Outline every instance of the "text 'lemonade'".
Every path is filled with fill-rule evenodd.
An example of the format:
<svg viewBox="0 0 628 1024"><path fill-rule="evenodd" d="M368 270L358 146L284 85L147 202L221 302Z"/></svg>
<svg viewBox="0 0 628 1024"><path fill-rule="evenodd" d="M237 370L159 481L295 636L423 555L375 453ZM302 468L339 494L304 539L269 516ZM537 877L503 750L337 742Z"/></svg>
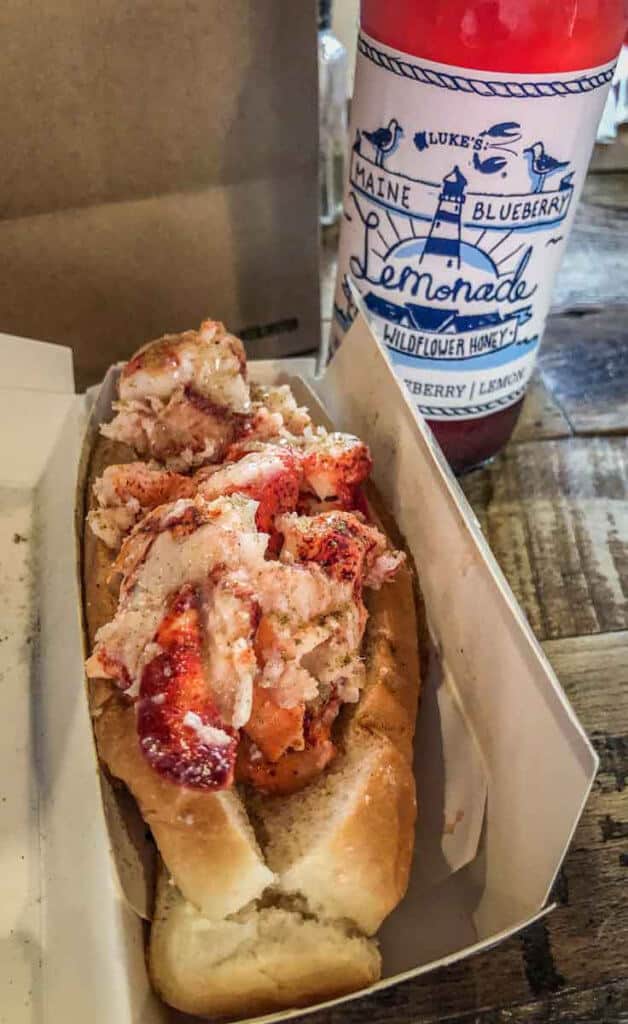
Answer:
<svg viewBox="0 0 628 1024"><path fill-rule="evenodd" d="M623 0L493 0L386 0L363 0L350 134L351 143L330 351L335 351L355 314L348 278L355 282L374 326L415 403L431 425L454 468L463 470L491 456L505 443L514 427L534 364L549 304L554 277L563 253L623 33Z"/></svg>

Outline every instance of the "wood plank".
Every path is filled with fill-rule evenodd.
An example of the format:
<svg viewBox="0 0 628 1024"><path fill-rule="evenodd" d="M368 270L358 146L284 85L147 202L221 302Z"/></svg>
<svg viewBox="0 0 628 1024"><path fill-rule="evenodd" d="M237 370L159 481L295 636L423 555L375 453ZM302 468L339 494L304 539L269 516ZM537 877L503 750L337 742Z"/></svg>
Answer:
<svg viewBox="0 0 628 1024"><path fill-rule="evenodd" d="M611 179L608 174L588 178L585 187L585 197L578 208L561 267L558 273L552 296L552 308L555 312L590 306L607 306L625 302L628 291L628 260L624 259L626 233L628 229L628 213L624 200L619 197L617 183L606 183L611 194L608 200L603 200L605 185L604 179ZM623 186L628 188L628 175Z"/></svg>
<svg viewBox="0 0 628 1024"><path fill-rule="evenodd" d="M601 173L592 173L588 175L583 189L582 200L583 204L605 207L622 212L628 209L628 167L614 172Z"/></svg>
<svg viewBox="0 0 628 1024"><path fill-rule="evenodd" d="M589 177L603 176L599 172L628 171L628 125L620 125L618 129L618 138L611 144L596 144L591 161Z"/></svg>
<svg viewBox="0 0 628 1024"><path fill-rule="evenodd" d="M553 893L560 907L545 920L493 950L356 1003L313 1016L313 1024L355 1024L367 1020L373 1023L413 1024L417 1021L491 1021L586 1020L589 1010L608 1009L590 1020L618 1020L619 1007L625 1007L628 990L628 839L628 790L621 782L622 773L628 768L628 749L618 744L610 761L603 753L601 771ZM543 645L585 727L592 731L600 750L612 738L628 734L628 632L550 641Z"/></svg>
<svg viewBox="0 0 628 1024"><path fill-rule="evenodd" d="M542 1000L537 1000L523 1005L506 1007L477 1014L475 1012L458 1015L449 1018L448 1024L461 1024L473 1020L474 1024L537 1024L541 1021L545 1024L615 1024L624 1024L628 1016L628 979L619 979L608 984L590 989L564 991Z"/></svg>
<svg viewBox="0 0 628 1024"><path fill-rule="evenodd" d="M628 626L628 609L625 590L628 577L628 517L627 490L628 439L627 438L578 438L511 445L489 465L465 477L461 482L492 548L537 636L543 640L623 629Z"/></svg>
<svg viewBox="0 0 628 1024"><path fill-rule="evenodd" d="M628 378L626 359L628 344L628 305L624 304L607 309L549 317L539 357L539 372L544 385L577 434L591 434L628 432Z"/></svg>
<svg viewBox="0 0 628 1024"><path fill-rule="evenodd" d="M533 375L528 388L521 415L511 439L512 443L518 443L536 440L561 438L569 436L573 433L567 418L541 378L540 374L537 369Z"/></svg>
<svg viewBox="0 0 628 1024"><path fill-rule="evenodd" d="M622 862L622 855L628 848L628 631L548 641L543 646L573 706L589 735L600 759L600 767L591 796L571 847L571 862L574 866L580 863L583 856L598 856L597 876L613 883L624 878L628 887L627 862ZM607 855L612 849L613 855L609 860Z"/></svg>

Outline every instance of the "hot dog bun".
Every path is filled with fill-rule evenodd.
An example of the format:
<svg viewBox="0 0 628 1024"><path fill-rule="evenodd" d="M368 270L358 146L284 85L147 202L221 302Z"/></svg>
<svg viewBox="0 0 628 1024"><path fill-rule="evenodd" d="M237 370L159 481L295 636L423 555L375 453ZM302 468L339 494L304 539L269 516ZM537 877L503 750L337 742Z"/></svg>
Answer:
<svg viewBox="0 0 628 1024"><path fill-rule="evenodd" d="M166 874L162 872L158 882L155 914L151 932L149 967L154 987L167 1003L184 1012L206 1016L245 1017L340 996L372 984L380 976L381 962L376 944L360 935L345 922L320 921L290 905L258 906L250 905L239 913L219 922L209 922L169 884Z"/></svg>
<svg viewBox="0 0 628 1024"><path fill-rule="evenodd" d="M88 687L99 756L113 777L124 782L135 798L145 821L150 827L163 859L184 896L211 920L219 920L258 897L273 880L273 874L266 866L242 801L235 789L216 793L187 789L173 785L153 770L141 753L137 740L134 707L113 683L103 680ZM83 573L85 612L90 648L98 628L113 617L118 597L107 582L113 554L86 524L85 528ZM89 508L94 506L92 487L94 481L108 465L129 461L133 458L132 451L118 443L99 437L95 443L89 472L86 499Z"/></svg>
<svg viewBox="0 0 628 1024"><path fill-rule="evenodd" d="M309 906L323 917L351 919L366 934L373 934L405 893L412 854L416 814L415 783L412 768L412 742L417 705L419 675L417 629L411 570L402 568L392 583L367 595L369 614L363 646L367 670L366 686L358 704L346 707L339 737L343 752L326 772L304 791L285 798L257 797L249 803L260 832L267 863L276 874L282 891L305 896Z"/></svg>
<svg viewBox="0 0 628 1024"><path fill-rule="evenodd" d="M340 752L330 768L305 790L290 797L249 796L236 789L215 793L184 789L155 774L141 754L135 730L134 707L110 681L90 681L90 695L98 753L111 775L125 783L135 798L163 857L150 942L149 965L154 985L169 1005L196 1014L244 1016L343 994L372 983L380 974L380 960L376 945L368 939L405 893L411 861L416 811L412 742L419 690L419 643L412 570L403 567L392 582L366 596L369 613L363 648L367 669L366 686L358 704L343 708L336 738ZM111 551L85 526L83 567L85 609L90 648L97 629L114 615L117 597L106 582L112 560ZM115 443L98 437L93 450L86 495L87 508L93 507L92 483L108 464L132 460L134 454ZM367 490L372 513L395 543L400 540L374 489Z"/></svg>

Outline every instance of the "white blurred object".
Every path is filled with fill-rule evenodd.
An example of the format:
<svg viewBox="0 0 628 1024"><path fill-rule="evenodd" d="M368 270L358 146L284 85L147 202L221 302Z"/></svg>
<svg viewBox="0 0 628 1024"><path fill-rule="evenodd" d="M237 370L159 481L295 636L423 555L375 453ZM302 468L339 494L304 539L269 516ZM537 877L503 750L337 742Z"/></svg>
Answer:
<svg viewBox="0 0 628 1024"><path fill-rule="evenodd" d="M613 142L617 137L617 129L622 124L628 122L628 46L624 44L619 56L614 77L598 129L597 142L608 144Z"/></svg>
<svg viewBox="0 0 628 1024"><path fill-rule="evenodd" d="M359 0L336 0L332 8L332 31L347 51L348 58L347 63L347 91L350 98L353 92L354 77L359 29Z"/></svg>
<svg viewBox="0 0 628 1024"><path fill-rule="evenodd" d="M344 166L347 143L348 56L345 48L331 30L331 0L319 0L318 62L319 68L319 102L320 220L322 225L329 226L337 221L341 213L344 183Z"/></svg>

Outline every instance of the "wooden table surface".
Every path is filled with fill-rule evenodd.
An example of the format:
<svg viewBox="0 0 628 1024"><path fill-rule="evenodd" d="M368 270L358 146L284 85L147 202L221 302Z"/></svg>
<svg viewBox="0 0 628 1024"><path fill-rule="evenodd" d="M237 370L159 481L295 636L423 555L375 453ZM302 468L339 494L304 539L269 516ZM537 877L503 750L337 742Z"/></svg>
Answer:
<svg viewBox="0 0 628 1024"><path fill-rule="evenodd" d="M476 1021L482 1023L628 1021L628 545L628 173L590 175L555 294L557 312L549 318L536 372L517 431L507 448L490 465L463 478L463 488L516 595L600 757L601 769L555 887L556 911L521 934L489 952L374 996L309 1018L313 1024L350 1024L356 1022L412 1024L416 1021ZM324 309L329 310L335 253L333 239L328 242L322 284Z"/></svg>

